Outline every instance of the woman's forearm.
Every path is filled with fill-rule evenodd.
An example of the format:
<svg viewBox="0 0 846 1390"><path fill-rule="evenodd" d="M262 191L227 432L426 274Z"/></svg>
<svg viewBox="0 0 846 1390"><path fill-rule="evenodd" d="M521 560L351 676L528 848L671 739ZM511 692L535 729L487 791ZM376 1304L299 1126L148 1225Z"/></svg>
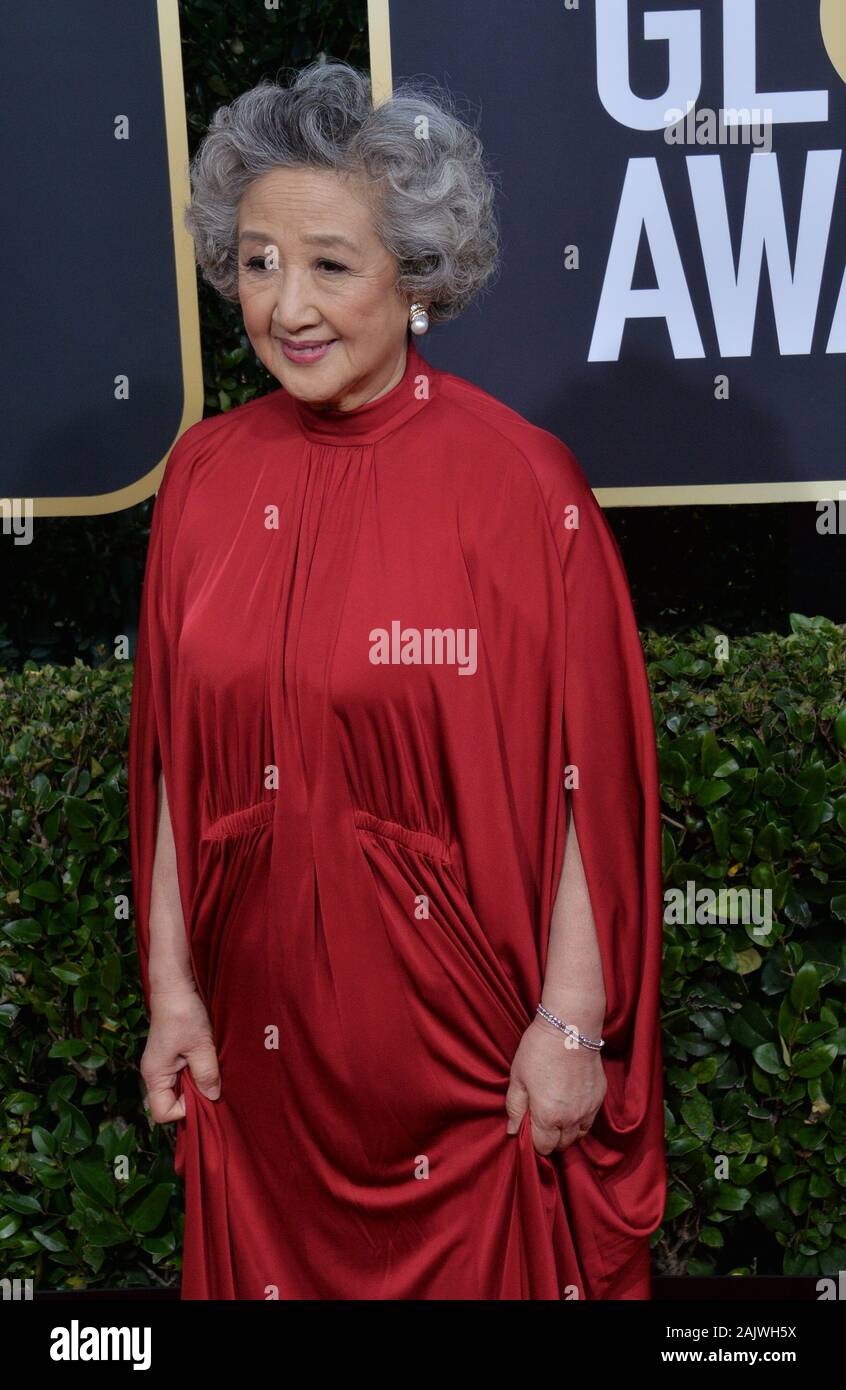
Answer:
<svg viewBox="0 0 846 1390"><path fill-rule="evenodd" d="M599 1038L605 1017L606 998L601 959L593 915L573 818L571 810L564 859L552 918L542 1000L544 1007L567 1023L574 1023L583 1034L592 1038ZM548 1028L553 1028L539 1014L536 1021Z"/></svg>
<svg viewBox="0 0 846 1390"><path fill-rule="evenodd" d="M151 888L150 919L149 972L151 993L162 994L174 988L195 987L180 897L175 846L163 776L160 772L156 845Z"/></svg>

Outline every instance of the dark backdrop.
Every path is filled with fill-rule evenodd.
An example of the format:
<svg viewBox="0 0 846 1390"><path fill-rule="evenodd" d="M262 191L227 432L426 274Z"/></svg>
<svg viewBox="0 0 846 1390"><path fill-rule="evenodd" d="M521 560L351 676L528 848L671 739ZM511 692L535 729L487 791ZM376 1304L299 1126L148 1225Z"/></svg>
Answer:
<svg viewBox="0 0 846 1390"><path fill-rule="evenodd" d="M787 615L792 610L846 620L844 538L817 538L813 504L613 509L608 513L623 550L641 626L674 632L707 621L726 631L787 630ZM15 666L27 658L68 663L78 656L93 663L112 654L115 633L134 633L151 507L150 502L104 517L37 518L32 546L0 545L0 662ZM190 147L193 151L214 109L267 75L280 76L289 65L300 66L322 53L368 67L365 0L322 0L272 11L243 0L182 0L180 11ZM254 355L242 331L237 306L225 305L200 281L201 326L207 415L276 387ZM422 346L436 361L435 333ZM585 410L601 411L602 399L585 402ZM474 364L470 359L460 369L474 380ZM81 270L75 262L67 268L71 277ZM54 220L61 233L61 209Z"/></svg>

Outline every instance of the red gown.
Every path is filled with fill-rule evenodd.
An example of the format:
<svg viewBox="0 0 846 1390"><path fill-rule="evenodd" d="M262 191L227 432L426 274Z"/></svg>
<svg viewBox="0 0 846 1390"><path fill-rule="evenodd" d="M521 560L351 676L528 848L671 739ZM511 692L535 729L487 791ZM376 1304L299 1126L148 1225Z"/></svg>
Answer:
<svg viewBox="0 0 846 1390"><path fill-rule="evenodd" d="M659 1001L662 901L655 733L642 651L619 548L569 447L466 380L428 365L409 338L405 376L389 393L350 412L322 413L280 390L190 427L171 451L154 510L141 609L130 728L130 817L136 936L147 1008L150 893L159 766L163 767L176 848L181 900L196 982L211 1016L223 1090L212 1102L180 1071L187 1116L177 1123L177 1170L186 1183L183 1299L648 1299L649 1237L661 1220L665 1191ZM607 995L604 1104L586 1138L548 1157L535 1152L527 1113L516 1137L506 1135L505 1097L513 1055L541 997L549 928L566 842L565 768L579 769L572 805L599 941Z"/></svg>

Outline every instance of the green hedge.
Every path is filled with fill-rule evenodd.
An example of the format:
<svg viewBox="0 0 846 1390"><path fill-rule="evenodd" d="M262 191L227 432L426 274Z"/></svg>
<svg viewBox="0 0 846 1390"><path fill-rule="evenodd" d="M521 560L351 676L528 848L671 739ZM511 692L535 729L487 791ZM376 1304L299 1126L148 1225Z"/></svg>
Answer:
<svg viewBox="0 0 846 1390"><path fill-rule="evenodd" d="M0 695L0 747L9 749L0 768L0 886L2 897L0 1088L4 1119L0 1149L0 1269L4 1275L34 1276L36 1288L131 1286L173 1282L181 1237L180 1185L172 1170L173 1127L150 1127L142 1107L138 1069L147 1025L135 960L128 844L126 754L132 663L110 661L98 667L34 667L4 675Z"/></svg>
<svg viewBox="0 0 846 1390"><path fill-rule="evenodd" d="M716 631L698 630L681 643L660 635L645 637L662 765L666 888L746 886L772 890L772 928L762 939L753 924L665 924L664 1038L670 1192L665 1222L653 1241L656 1273L833 1274L846 1264L844 933L846 914L846 710L846 628L794 615L791 635L738 638L722 663L715 658ZM131 899L126 810L126 739L132 671L130 662L108 661L98 667L33 667L4 674L0 688L0 746L10 749L0 768L0 830L3 910L0 922L3 1130L0 1151L0 1273L34 1278L36 1288L122 1287L177 1282L182 1219L181 1186L172 1169L173 1126L151 1127L140 1102L138 1066L146 1029L131 922L120 908Z"/></svg>
<svg viewBox="0 0 846 1390"><path fill-rule="evenodd" d="M648 644L658 727L664 807L664 866L667 886L753 887L772 892L773 928L762 938L751 925L665 925L664 1028L668 1150L672 1180L660 1249L666 1273L832 1274L846 1266L846 1093L844 1008L846 892L846 627L793 614L787 638L756 635L730 644L728 661L714 660L719 634L709 627L679 650L662 637Z"/></svg>

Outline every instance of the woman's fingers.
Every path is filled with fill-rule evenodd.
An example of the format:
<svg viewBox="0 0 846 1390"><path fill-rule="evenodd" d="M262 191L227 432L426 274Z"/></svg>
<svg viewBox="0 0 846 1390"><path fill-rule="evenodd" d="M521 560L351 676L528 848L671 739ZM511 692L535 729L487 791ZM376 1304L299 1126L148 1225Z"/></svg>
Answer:
<svg viewBox="0 0 846 1390"><path fill-rule="evenodd" d="M586 1130L584 1117L568 1121L544 1117L540 1107L537 1115L533 1110L530 1116L532 1142L537 1152L546 1157L556 1149L562 1150L583 1136ZM506 1096L505 1105L508 1118L506 1132L509 1136L516 1134L530 1105L530 1091L517 1077L512 1075Z"/></svg>
<svg viewBox="0 0 846 1390"><path fill-rule="evenodd" d="M581 1139L591 1130L595 1114L570 1126L563 1127L561 1131L561 1139L557 1146L561 1151Z"/></svg>
<svg viewBox="0 0 846 1390"><path fill-rule="evenodd" d="M560 1126L546 1123L540 1123L532 1113L530 1122L533 1143L537 1152L544 1156L548 1156L552 1151L561 1146L562 1131Z"/></svg>
<svg viewBox="0 0 846 1390"><path fill-rule="evenodd" d="M221 1088L217 1053L213 1043L210 1039L197 1045L188 1055L188 1063L192 1079L202 1094L211 1100L219 1099Z"/></svg>
<svg viewBox="0 0 846 1390"><path fill-rule="evenodd" d="M145 1077L146 1093L145 1099L153 1122L158 1124L174 1122L185 1117L185 1102L181 1095L177 1096L174 1083L175 1073Z"/></svg>
<svg viewBox="0 0 846 1390"><path fill-rule="evenodd" d="M177 1094L176 1085L180 1071L187 1067L192 1083L204 1098L215 1102L222 1092L218 1058L207 1010L197 990L180 985L153 993L151 997L151 1027L140 1067L142 1078L146 1086L150 1114L154 1123L169 1123L186 1118L186 1102L183 1093Z"/></svg>
<svg viewBox="0 0 846 1390"><path fill-rule="evenodd" d="M146 1092L145 1099L153 1122L159 1124L172 1123L186 1117L186 1105L184 1096L176 1092L176 1080L180 1071L187 1066L195 1087L206 1098L213 1101L219 1098L221 1091L220 1074L216 1049L211 1039L205 1039L180 1054L174 1062L169 1057L164 1065L154 1059L155 1053L142 1059L141 1070Z"/></svg>
<svg viewBox="0 0 846 1390"><path fill-rule="evenodd" d="M505 1107L507 1115L507 1123L506 1134L511 1135L516 1134L528 1105L529 1094L527 1088L512 1074L505 1100Z"/></svg>

